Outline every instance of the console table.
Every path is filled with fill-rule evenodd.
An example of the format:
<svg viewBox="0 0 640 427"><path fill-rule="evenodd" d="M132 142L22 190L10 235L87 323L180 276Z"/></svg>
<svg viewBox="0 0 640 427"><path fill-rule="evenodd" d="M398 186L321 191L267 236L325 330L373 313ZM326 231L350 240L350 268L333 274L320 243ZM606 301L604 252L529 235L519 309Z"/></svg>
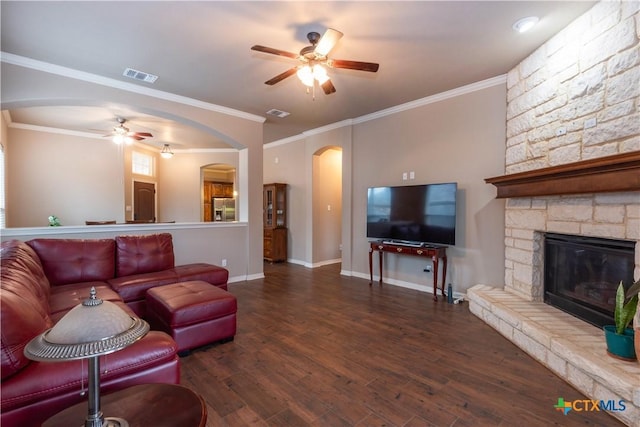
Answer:
<svg viewBox="0 0 640 427"><path fill-rule="evenodd" d="M381 241L370 242L369 258L370 280L370 286L373 282L373 252L378 251L379 255L380 283L382 283L383 271L383 253L388 252L403 255L407 255L431 258L433 265L433 289L434 301L437 301L437 284L439 260L443 259L443 267L441 287L442 296L446 295L444 290L446 278L447 265L446 246L437 246L433 245L416 247L405 245L389 243L385 243Z"/></svg>

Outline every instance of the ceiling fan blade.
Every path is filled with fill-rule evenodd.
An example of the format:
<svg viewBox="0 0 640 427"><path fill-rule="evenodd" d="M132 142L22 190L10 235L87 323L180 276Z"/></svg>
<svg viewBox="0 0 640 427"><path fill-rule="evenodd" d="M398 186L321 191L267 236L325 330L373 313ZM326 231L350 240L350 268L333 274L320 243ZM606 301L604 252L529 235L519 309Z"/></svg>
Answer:
<svg viewBox="0 0 640 427"><path fill-rule="evenodd" d="M297 67L294 67L280 74L265 82L265 84L269 85L273 85L296 73L297 71Z"/></svg>
<svg viewBox="0 0 640 427"><path fill-rule="evenodd" d="M134 135L129 135L128 138L130 138L134 139L138 141L144 140L145 138L136 134L132 134Z"/></svg>
<svg viewBox="0 0 640 427"><path fill-rule="evenodd" d="M334 68L350 69L355 70L371 72L377 72L379 68L379 64L375 63L365 62L346 60L335 59L331 59L327 61L327 65Z"/></svg>
<svg viewBox="0 0 640 427"><path fill-rule="evenodd" d="M152 137L154 136L150 133L146 132L134 132L134 135L144 137Z"/></svg>
<svg viewBox="0 0 640 427"><path fill-rule="evenodd" d="M251 50L257 51L265 53L271 54L288 57L290 58L297 59L299 55L297 54L281 50L267 47L259 45L255 45L251 47Z"/></svg>
<svg viewBox="0 0 640 427"><path fill-rule="evenodd" d="M332 28L328 28L317 44L314 51L318 56L327 56L328 54L333 48L343 35L343 33Z"/></svg>
<svg viewBox="0 0 640 427"><path fill-rule="evenodd" d="M330 79L329 79L321 85L321 86L324 91L325 94L329 95L336 92L336 90Z"/></svg>

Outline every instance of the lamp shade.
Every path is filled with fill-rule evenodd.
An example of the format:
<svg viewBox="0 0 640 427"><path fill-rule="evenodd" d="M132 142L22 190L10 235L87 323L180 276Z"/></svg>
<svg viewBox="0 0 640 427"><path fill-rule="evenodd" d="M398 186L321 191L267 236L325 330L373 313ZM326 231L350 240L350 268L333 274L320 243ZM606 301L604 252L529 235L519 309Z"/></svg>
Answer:
<svg viewBox="0 0 640 427"><path fill-rule="evenodd" d="M57 361L81 359L112 353L127 347L144 336L150 329L148 323L136 317L132 317L114 303L97 298L95 288L92 288L88 299L71 310L50 329L31 340L25 348L25 356L33 360L42 361Z"/></svg>

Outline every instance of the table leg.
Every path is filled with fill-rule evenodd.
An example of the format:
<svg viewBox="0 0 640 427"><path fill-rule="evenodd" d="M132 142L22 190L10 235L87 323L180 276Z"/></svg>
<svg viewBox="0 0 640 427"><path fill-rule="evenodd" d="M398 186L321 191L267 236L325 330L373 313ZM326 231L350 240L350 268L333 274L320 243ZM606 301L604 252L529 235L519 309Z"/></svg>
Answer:
<svg viewBox="0 0 640 427"><path fill-rule="evenodd" d="M447 258L446 254L442 257L443 261L443 274L441 287L443 296L444 296L445 284L446 280L447 266Z"/></svg>
<svg viewBox="0 0 640 427"><path fill-rule="evenodd" d="M369 258L368 256L369 263L370 277L370 281L369 285L371 286L373 281L373 271L372 260L373 248L370 248L369 251Z"/></svg>
<svg viewBox="0 0 640 427"><path fill-rule="evenodd" d="M379 268L380 274L379 283L382 284L383 280L382 281L383 273L383 253L382 251L378 251L379 253Z"/></svg>
<svg viewBox="0 0 640 427"><path fill-rule="evenodd" d="M438 301L437 294L437 285L438 269L438 265L439 263L437 255L432 256L433 272L433 292L434 298L433 296L434 301Z"/></svg>

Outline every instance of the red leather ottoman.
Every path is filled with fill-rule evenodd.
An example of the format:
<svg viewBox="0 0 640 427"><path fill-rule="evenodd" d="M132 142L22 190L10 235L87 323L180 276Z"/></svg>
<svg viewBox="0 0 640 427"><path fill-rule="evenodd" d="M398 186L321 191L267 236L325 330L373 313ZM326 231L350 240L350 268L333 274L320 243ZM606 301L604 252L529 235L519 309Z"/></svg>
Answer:
<svg viewBox="0 0 640 427"><path fill-rule="evenodd" d="M152 288L146 291L147 317L152 328L164 331L171 335L176 342L180 353L214 342L233 339L236 332L236 322L237 302L234 295L207 282L196 280L176 283Z"/></svg>

